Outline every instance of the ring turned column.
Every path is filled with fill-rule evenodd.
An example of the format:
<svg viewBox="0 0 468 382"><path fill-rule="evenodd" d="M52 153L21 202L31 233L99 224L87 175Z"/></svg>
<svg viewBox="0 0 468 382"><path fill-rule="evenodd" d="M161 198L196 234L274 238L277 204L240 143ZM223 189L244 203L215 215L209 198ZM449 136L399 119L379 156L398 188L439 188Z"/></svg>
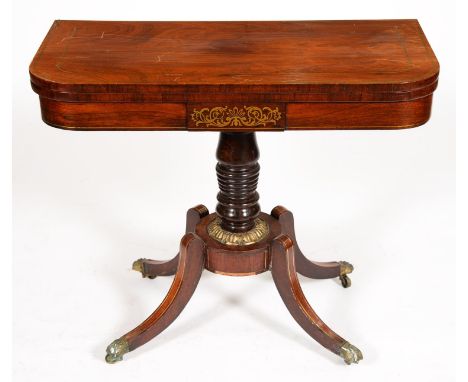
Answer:
<svg viewBox="0 0 468 382"><path fill-rule="evenodd" d="M219 187L220 190L217 196L218 203L216 207L216 212L221 220L221 228L229 232L238 233L246 232L255 227L255 219L260 215L259 195L256 190L258 181L260 167L258 163L259 153L255 133L226 133L222 132L220 135L216 155L218 162L216 169Z"/></svg>

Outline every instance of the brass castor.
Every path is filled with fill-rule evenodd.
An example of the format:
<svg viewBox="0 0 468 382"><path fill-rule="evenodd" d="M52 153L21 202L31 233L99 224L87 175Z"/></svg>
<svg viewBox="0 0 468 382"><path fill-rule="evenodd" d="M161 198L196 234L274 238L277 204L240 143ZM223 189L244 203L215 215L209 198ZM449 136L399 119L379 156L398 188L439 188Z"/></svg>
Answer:
<svg viewBox="0 0 468 382"><path fill-rule="evenodd" d="M354 363L358 364L357 363L364 358L361 351L356 347L348 342L347 342L342 345L342 346L340 350L340 355L344 360L347 365Z"/></svg>
<svg viewBox="0 0 468 382"><path fill-rule="evenodd" d="M143 278L155 279L156 277L156 275L149 275L145 273L144 269L143 262L145 259L139 259L135 261L134 260L132 267L132 269L138 272L140 272Z"/></svg>
<svg viewBox="0 0 468 382"><path fill-rule="evenodd" d="M354 268L353 265L345 261L341 261L340 263L341 267L340 272L340 276L339 276L341 283L344 288L349 288L351 285L351 280L348 276L349 273L353 272Z"/></svg>
<svg viewBox="0 0 468 382"><path fill-rule="evenodd" d="M351 285L351 279L345 274L346 275L342 275L339 277L343 288L349 288Z"/></svg>
<svg viewBox="0 0 468 382"><path fill-rule="evenodd" d="M105 361L110 364L112 364L122 360L123 359L123 355L129 352L129 349L128 344L126 340L122 338L121 338L114 341L107 347L106 352Z"/></svg>

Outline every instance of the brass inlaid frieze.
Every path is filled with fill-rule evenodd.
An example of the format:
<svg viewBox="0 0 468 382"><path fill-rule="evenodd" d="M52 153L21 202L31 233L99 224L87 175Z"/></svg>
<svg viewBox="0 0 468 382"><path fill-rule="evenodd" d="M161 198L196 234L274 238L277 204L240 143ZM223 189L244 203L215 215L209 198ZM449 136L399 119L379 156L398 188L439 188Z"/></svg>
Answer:
<svg viewBox="0 0 468 382"><path fill-rule="evenodd" d="M255 219L255 226L250 230L246 232L238 233L229 232L221 227L221 218L216 218L208 225L207 230L209 235L216 240L224 244L229 245L247 245L257 243L266 238L269 232L269 226L263 219L259 218Z"/></svg>
<svg viewBox="0 0 468 382"><path fill-rule="evenodd" d="M223 128L228 127L252 127L265 126L269 123L276 125L277 123L282 117L278 107L274 108L266 106L261 107L257 106L243 106L243 108L237 107L219 106L217 107L196 109L194 108L191 117L197 127L200 125L207 127Z"/></svg>

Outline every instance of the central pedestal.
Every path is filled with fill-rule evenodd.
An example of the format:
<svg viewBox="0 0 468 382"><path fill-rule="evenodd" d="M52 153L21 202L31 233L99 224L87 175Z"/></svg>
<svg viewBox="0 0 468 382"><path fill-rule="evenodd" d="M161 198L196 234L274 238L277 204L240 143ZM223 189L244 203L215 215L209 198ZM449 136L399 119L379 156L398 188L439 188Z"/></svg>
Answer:
<svg viewBox="0 0 468 382"><path fill-rule="evenodd" d="M351 286L348 274L353 271L352 265L346 262L314 262L307 259L299 249L295 236L293 214L281 206L275 207L270 214L262 213L258 202L259 196L256 190L260 167L258 163L259 153L254 133L220 133L217 155L218 163L216 168L220 190L217 197L216 213L210 214L202 204L188 210L186 224L186 233L181 241L179 254L170 261L140 259L134 262L133 268L141 273L143 277L154 278L158 276L175 275L174 280L166 297L158 308L141 324L109 345L107 349L106 361L112 363L121 360L123 355L146 343L170 325L181 312L193 294L204 269L221 274L235 276L245 276L271 271L274 282L288 310L301 327L313 338L326 348L343 358L347 364L356 363L362 359L362 352L337 334L320 319L308 302L302 291L297 274L319 279L339 277L344 288Z"/></svg>
<svg viewBox="0 0 468 382"><path fill-rule="evenodd" d="M218 203L215 210L220 218L220 228L232 233L244 233L252 230L255 226L255 219L259 216L260 210L259 199L259 195L256 190L258 182L260 167L258 163L259 153L255 133L252 132L248 133L220 133L220 137L216 154L218 161L216 168L218 182L220 190L217 196Z"/></svg>

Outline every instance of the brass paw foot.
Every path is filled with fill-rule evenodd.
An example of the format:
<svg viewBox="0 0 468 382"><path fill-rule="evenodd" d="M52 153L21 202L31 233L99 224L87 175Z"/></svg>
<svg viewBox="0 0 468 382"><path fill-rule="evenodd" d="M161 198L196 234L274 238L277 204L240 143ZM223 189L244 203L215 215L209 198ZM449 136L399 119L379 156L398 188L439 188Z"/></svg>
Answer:
<svg viewBox="0 0 468 382"><path fill-rule="evenodd" d="M339 276L341 283L344 288L347 288L351 286L351 280L348 276L348 274L352 272L354 269L353 265L345 261L340 261L340 276Z"/></svg>
<svg viewBox="0 0 468 382"><path fill-rule="evenodd" d="M132 269L141 273L142 273L143 277L144 277L143 260L145 259L139 259L135 261L134 261L132 265Z"/></svg>
<svg viewBox="0 0 468 382"><path fill-rule="evenodd" d="M349 365L352 363L358 363L361 359L362 361L363 357L362 353L358 348L351 344L347 342L341 346L340 351L340 356L344 359L345 363Z"/></svg>
<svg viewBox="0 0 468 382"><path fill-rule="evenodd" d="M142 258L135 261L134 262L132 266L132 269L141 273L142 277L145 278L153 279L157 276L151 276L146 274L144 270L143 261L146 260Z"/></svg>
<svg viewBox="0 0 468 382"><path fill-rule="evenodd" d="M126 340L122 338L121 338L112 342L106 349L106 353L105 361L110 364L112 364L122 360L124 354L129 352L128 344Z"/></svg>

